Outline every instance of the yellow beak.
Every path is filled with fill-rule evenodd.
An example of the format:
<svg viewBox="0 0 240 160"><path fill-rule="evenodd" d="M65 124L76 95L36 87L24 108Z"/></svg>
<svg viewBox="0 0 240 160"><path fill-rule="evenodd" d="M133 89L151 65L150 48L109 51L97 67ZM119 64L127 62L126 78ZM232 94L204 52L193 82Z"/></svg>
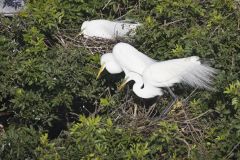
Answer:
<svg viewBox="0 0 240 160"><path fill-rule="evenodd" d="M100 68L98 73L96 79L98 79L105 68L106 67L104 63L102 66L101 64L101 68Z"/></svg>
<svg viewBox="0 0 240 160"><path fill-rule="evenodd" d="M118 91L120 91L124 88L128 81L128 77L126 77L123 81L117 88Z"/></svg>
<svg viewBox="0 0 240 160"><path fill-rule="evenodd" d="M79 36L83 35L83 31L85 30L83 30L81 31L77 34L75 38L79 37Z"/></svg>

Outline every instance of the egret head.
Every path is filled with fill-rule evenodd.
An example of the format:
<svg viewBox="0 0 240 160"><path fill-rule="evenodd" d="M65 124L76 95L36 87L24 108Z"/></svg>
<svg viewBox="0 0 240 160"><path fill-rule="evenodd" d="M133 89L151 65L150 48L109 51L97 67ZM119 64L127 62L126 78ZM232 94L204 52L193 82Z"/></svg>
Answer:
<svg viewBox="0 0 240 160"><path fill-rule="evenodd" d="M111 53L107 53L103 55L102 54L100 61L101 67L98 73L97 78L98 79L105 68L106 68L106 69L109 73L114 74L121 73L123 70L122 69L113 56L113 54Z"/></svg>
<svg viewBox="0 0 240 160"><path fill-rule="evenodd" d="M119 91L121 91L129 81L134 81L135 83L134 85L139 87L140 88L142 87L144 83L143 84L142 76L140 74L133 72L128 72L125 77L124 79L118 88Z"/></svg>
<svg viewBox="0 0 240 160"><path fill-rule="evenodd" d="M81 30L80 34L82 34L86 32L86 29L89 23L89 21L85 21L82 23Z"/></svg>
<svg viewBox="0 0 240 160"><path fill-rule="evenodd" d="M143 79L141 75L137 73L133 72L129 72L126 77L123 81L122 83L118 88L119 91L122 90L122 89L128 82L133 80L135 82L133 86L133 92L139 97L147 99L150 98L154 98L154 97L163 95L162 89L160 88L155 87L148 84L144 84L143 81Z"/></svg>
<svg viewBox="0 0 240 160"><path fill-rule="evenodd" d="M87 26L89 22L90 21L85 21L82 23L81 30L84 30Z"/></svg>

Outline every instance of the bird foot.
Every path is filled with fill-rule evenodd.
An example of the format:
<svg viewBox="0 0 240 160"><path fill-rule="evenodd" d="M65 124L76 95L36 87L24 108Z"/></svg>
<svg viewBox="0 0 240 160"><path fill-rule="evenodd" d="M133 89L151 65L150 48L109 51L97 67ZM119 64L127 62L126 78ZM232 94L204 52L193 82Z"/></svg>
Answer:
<svg viewBox="0 0 240 160"><path fill-rule="evenodd" d="M166 117L167 115L171 110L173 106L178 99L178 97L175 97L169 105L164 109L160 115L161 120L162 119Z"/></svg>

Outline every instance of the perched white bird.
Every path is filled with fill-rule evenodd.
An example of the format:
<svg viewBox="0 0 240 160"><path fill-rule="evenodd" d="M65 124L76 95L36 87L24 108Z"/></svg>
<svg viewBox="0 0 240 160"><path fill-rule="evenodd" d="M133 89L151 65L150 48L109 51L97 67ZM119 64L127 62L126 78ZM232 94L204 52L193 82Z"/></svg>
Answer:
<svg viewBox="0 0 240 160"><path fill-rule="evenodd" d="M123 70L125 74L125 81L122 85L118 87L119 91L128 82L132 80L136 82L134 86L133 85L133 90L136 95L143 98L151 98L157 95L161 95L163 94L161 89L159 88L153 87L150 85L144 85L144 89L142 86L143 86L143 80L141 75L144 70L144 68L151 64L152 64L157 61L150 58L142 53L138 51L132 46L128 44L124 43L119 43L114 46L113 50L113 54L111 53L107 53L102 55L100 60L101 66L101 67L98 73L97 78L98 79L100 75L105 68L109 73L114 74L121 73ZM128 59L125 61L126 57ZM134 66L138 66L137 68Z"/></svg>
<svg viewBox="0 0 240 160"><path fill-rule="evenodd" d="M100 59L101 68L100 69L98 73L97 78L98 79L100 75L106 67L106 69L107 71L112 74L117 74L122 72L123 71L121 67L116 61L112 53L105 53L107 54L103 54Z"/></svg>
<svg viewBox="0 0 240 160"><path fill-rule="evenodd" d="M135 83L133 87L133 92L138 96L144 98L151 98L156 96L157 95L161 96L163 94L161 89L156 87L151 86L146 84L144 86L143 80L141 75L135 72L131 72L127 71L126 73L125 71L125 80L122 84L122 85L118 87L118 90L121 90L126 84L127 83L132 80L136 82ZM98 79L105 68L106 68L107 71L112 74L117 74L122 72L123 70L116 60L115 59L112 53L107 53L102 55L100 60L101 66L101 67L98 73L97 78Z"/></svg>
<svg viewBox="0 0 240 160"><path fill-rule="evenodd" d="M120 85L119 89L123 88L127 82L132 80L136 82L133 87L133 91L140 97L145 98L150 98L164 94L160 88L166 87L170 92L174 96L169 88L170 87L177 83L184 83L191 86L200 88L211 89L212 79L217 72L217 70L206 65L200 63L199 57L195 56L158 62L151 58L140 52L132 46L126 43L119 43L114 46L112 55L111 53L101 56L101 64L102 66L99 72L98 77L105 67L110 73L119 73L123 70L125 73L125 78L124 82Z"/></svg>
<svg viewBox="0 0 240 160"><path fill-rule="evenodd" d="M81 32L84 36L85 38L94 37L102 38L107 39L115 39L118 37L123 37L129 35L127 34L132 35L138 26L140 26L140 23L129 23L121 22L115 21L117 22L101 19L97 19L99 20L95 20L87 21L83 22L82 26L81 27Z"/></svg>

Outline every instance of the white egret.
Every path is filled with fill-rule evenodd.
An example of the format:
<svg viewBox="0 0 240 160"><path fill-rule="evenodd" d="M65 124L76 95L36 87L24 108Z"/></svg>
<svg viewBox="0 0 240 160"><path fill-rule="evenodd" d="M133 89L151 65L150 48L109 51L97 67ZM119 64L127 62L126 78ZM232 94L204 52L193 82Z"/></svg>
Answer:
<svg viewBox="0 0 240 160"><path fill-rule="evenodd" d="M120 89L128 82L132 80L136 82L135 83L133 87L133 92L138 96L144 98L151 98L156 96L157 95L161 95L163 94L161 89L159 88L149 86L151 85L144 85L143 83L143 80L141 75L137 73L133 72L127 72L129 71L125 72L125 81L122 85L118 87L118 90L122 90ZM101 67L98 73L97 78L98 79L105 68L106 68L107 71L112 74L117 74L122 72L123 70L119 64L117 62L114 57L112 53L107 53L102 55L100 60L101 66Z"/></svg>
<svg viewBox="0 0 240 160"><path fill-rule="evenodd" d="M117 74L122 72L123 71L121 67L116 61L112 53L105 53L107 54L103 54L100 59L101 68L100 69L98 73L97 78L98 79L100 75L106 67L106 69L107 71L112 74Z"/></svg>
<svg viewBox="0 0 240 160"><path fill-rule="evenodd" d="M194 87L209 89L212 89L211 85L212 83L212 79L217 72L217 70L206 65L200 63L199 57L195 56L185 58L175 59L164 61L158 62L151 58L140 52L132 46L126 43L119 43L114 46L113 51L114 58L124 71L129 72L133 72L137 73L142 77L144 85L150 88L159 87L167 87L168 89L172 86L177 83L184 83ZM129 80L133 80L137 77L132 78L129 76L125 78L124 84ZM121 85L121 89L124 85Z"/></svg>
<svg viewBox="0 0 240 160"><path fill-rule="evenodd" d="M94 37L102 38L107 39L115 39L118 37L123 37L129 35L127 34L132 35L137 27L141 24L139 23L129 23L121 22L115 21L117 22L101 19L97 19L99 20L95 20L87 21L83 22L82 26L81 27L81 32L84 36L85 38Z"/></svg>
<svg viewBox="0 0 240 160"><path fill-rule="evenodd" d="M212 85L212 79L217 72L217 70L208 66L203 64L199 61L199 57L195 56L184 58L170 60L159 62L152 63L152 64L145 68L142 74L142 77L144 85L152 87L150 88L167 87L167 89L177 83L184 83L191 86L201 88L212 90L211 83ZM136 79L126 78L123 84L121 84L121 89L129 80L133 80L136 82L140 81ZM158 94L154 95L157 96ZM142 90L144 89L143 87ZM171 91L170 92L172 95Z"/></svg>

